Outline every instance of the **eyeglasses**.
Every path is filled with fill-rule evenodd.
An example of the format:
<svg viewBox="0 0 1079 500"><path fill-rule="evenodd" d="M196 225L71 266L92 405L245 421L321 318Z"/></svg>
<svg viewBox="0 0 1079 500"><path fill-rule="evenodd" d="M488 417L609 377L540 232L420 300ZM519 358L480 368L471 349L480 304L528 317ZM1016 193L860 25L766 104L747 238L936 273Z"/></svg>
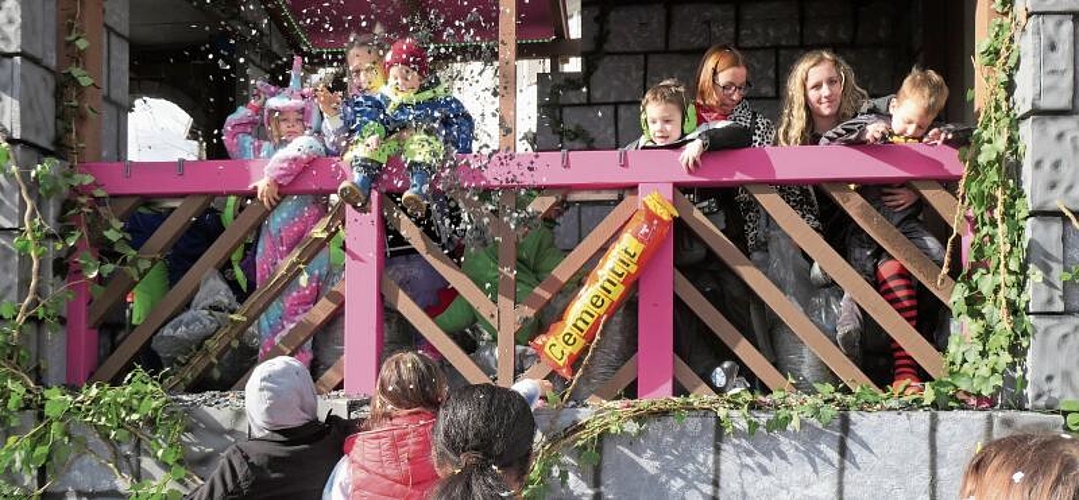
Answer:
<svg viewBox="0 0 1079 500"><path fill-rule="evenodd" d="M714 80L714 83L724 95L732 96L738 93L745 95L748 90L752 88L752 84L748 82L740 86L729 83L722 83Z"/></svg>

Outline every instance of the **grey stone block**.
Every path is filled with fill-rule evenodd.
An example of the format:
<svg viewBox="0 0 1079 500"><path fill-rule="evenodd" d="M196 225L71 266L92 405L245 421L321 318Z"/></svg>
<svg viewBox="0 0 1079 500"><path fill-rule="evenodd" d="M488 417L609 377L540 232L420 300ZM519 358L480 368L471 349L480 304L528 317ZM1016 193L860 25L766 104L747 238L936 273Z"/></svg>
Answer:
<svg viewBox="0 0 1079 500"><path fill-rule="evenodd" d="M109 101L103 102L102 116L102 149L101 153L102 161L116 161L120 159L119 147L120 143L119 132L120 120L126 121L127 115L126 110L122 109L119 105ZM123 147L126 153L126 142Z"/></svg>
<svg viewBox="0 0 1079 500"><path fill-rule="evenodd" d="M642 131L640 106L635 104L623 104L617 106L617 136L616 143L620 148L640 138Z"/></svg>
<svg viewBox="0 0 1079 500"><path fill-rule="evenodd" d="M19 423L13 427L9 427L8 422L4 422L4 426L0 428L0 442L6 442L8 437L18 434L23 434L30 431L37 423L36 414L31 411L23 411L19 413ZM21 464L17 463L9 466L9 468L0 473L0 480L9 482L13 485L28 490L33 490L39 487L36 474L15 474L11 472L16 466L21 466Z"/></svg>
<svg viewBox="0 0 1079 500"><path fill-rule="evenodd" d="M29 283L30 267L30 261L28 257L17 253L14 246L15 240L22 233L16 230L0 230L0 275L5 277L0 283L0 302L21 302L21 298L25 295Z"/></svg>
<svg viewBox="0 0 1079 500"><path fill-rule="evenodd" d="M645 84L645 90L668 78L677 78L688 90L696 87L697 70L700 63L700 56L696 55L664 54L652 54L647 56L647 76ZM693 95L687 95L688 99L692 100ZM637 97L639 101L643 93Z"/></svg>
<svg viewBox="0 0 1079 500"><path fill-rule="evenodd" d="M604 106L579 106L567 107L563 109L563 120L565 128L563 133L566 149L574 150L585 149L615 149L615 125L614 106L606 105ZM573 137L577 130L582 130L585 136ZM591 142L584 140L586 137L591 138Z"/></svg>
<svg viewBox="0 0 1079 500"><path fill-rule="evenodd" d="M736 35L735 30L736 20L735 7L731 4L709 4L703 3L683 4L679 3L671 6L671 26L678 27L670 32L669 49L674 50L703 50L713 45L720 44L734 44Z"/></svg>
<svg viewBox="0 0 1079 500"><path fill-rule="evenodd" d="M719 454L716 472L718 476L719 496L726 498L761 499L782 498L835 498L839 479L841 474L839 452L842 437L834 425L824 429L814 423L803 421L799 433L775 433L760 431L752 436L746 435L744 422L737 423L735 434L723 436L719 443ZM767 414L754 414L754 418L761 420L769 418Z"/></svg>
<svg viewBox="0 0 1079 500"><path fill-rule="evenodd" d="M747 96L748 98L769 97L776 97L778 87L777 80L777 55L775 49L763 49L759 50L747 50L743 52L747 66L748 81L752 83Z"/></svg>
<svg viewBox="0 0 1079 500"><path fill-rule="evenodd" d="M644 92L644 56L638 55L608 55L599 60L589 82L589 92L590 102L595 103L622 102L638 102Z"/></svg>
<svg viewBox="0 0 1079 500"><path fill-rule="evenodd" d="M777 73L778 77L777 82L777 88L780 89L780 94L784 91L787 79L794 64L806 51L802 49L779 49L778 54Z"/></svg>
<svg viewBox="0 0 1079 500"><path fill-rule="evenodd" d="M0 175L0 229L13 229L23 227L23 216L26 206L17 183L12 175L6 174ZM40 151L33 147L20 144L11 145L14 162L20 167L23 180L27 183L31 182L29 170L39 163L42 158Z"/></svg>
<svg viewBox="0 0 1079 500"><path fill-rule="evenodd" d="M713 480L717 427L715 418L693 415L679 422L669 416L650 420L640 436L620 434L610 435L604 439L600 478L603 496L607 498L671 498L700 499L715 498L717 493ZM639 471L639 473L607 473L607 471Z"/></svg>
<svg viewBox="0 0 1079 500"><path fill-rule="evenodd" d="M1075 48L1074 23L1071 16L1061 15L1037 15L1030 18L1020 40L1021 55L1016 77L1016 90L1014 95L1017 112L1021 114L1044 111L1071 111L1075 92Z"/></svg>
<svg viewBox="0 0 1079 500"><path fill-rule="evenodd" d="M1041 280L1030 280L1030 294L1029 311L1033 313L1057 313L1064 312L1065 308L1063 285L1060 278L1064 262L1064 249L1063 220L1058 217L1031 217L1027 222L1027 258L1032 271L1040 272Z"/></svg>
<svg viewBox="0 0 1079 500"><path fill-rule="evenodd" d="M127 40L113 32L107 32L108 44L108 60L107 71L109 75L108 79L107 94L112 100L126 106L129 101L129 45Z"/></svg>
<svg viewBox="0 0 1079 500"><path fill-rule="evenodd" d="M1067 270L1075 269L1079 264L1079 232L1070 221L1063 222L1063 268ZM1079 281L1072 280L1063 282L1065 312L1074 313L1079 312Z"/></svg>
<svg viewBox="0 0 1079 500"><path fill-rule="evenodd" d="M182 438L182 443L185 449L184 460L188 469L201 478L207 477L217 465L218 457L230 445L247 439L247 421L244 408L196 406L183 409L189 420L187 429Z"/></svg>
<svg viewBox="0 0 1079 500"><path fill-rule="evenodd" d="M56 48L56 31L55 0L2 0L0 4L0 52L15 53L36 59L49 68L55 66Z"/></svg>
<svg viewBox="0 0 1079 500"><path fill-rule="evenodd" d="M536 151L549 151L561 149L562 143L562 139L560 131L553 130L552 125L555 121L550 117L543 115L537 116ZM558 108L545 111L557 115L553 118L557 119L561 114ZM539 108L541 113L545 112L543 108Z"/></svg>
<svg viewBox="0 0 1079 500"><path fill-rule="evenodd" d="M931 438L928 412L912 413L880 413L848 414L850 421L850 430L846 443L846 454L843 478L848 485L857 476L875 478L875 491L883 498L930 498L930 483L927 479L930 451L927 445ZM851 497L864 497L856 494Z"/></svg>
<svg viewBox="0 0 1079 500"><path fill-rule="evenodd" d="M105 460L120 471L131 476L135 475L139 469L138 446L133 437L120 443L114 438L100 435L91 429L80 424L68 427L73 439L85 440L87 447L97 455L83 454L73 458L68 469L62 476L49 478L55 480L46 491L56 493L94 494L94 498L126 498L122 492L127 491L130 485L127 481L116 476L110 468L100 460Z"/></svg>
<svg viewBox="0 0 1079 500"><path fill-rule="evenodd" d="M28 142L45 149L52 149L56 134L55 113L55 76L51 71L23 57L0 57L0 125L7 129L12 137Z"/></svg>
<svg viewBox="0 0 1079 500"><path fill-rule="evenodd" d="M763 115L763 117L770 120L774 126L778 127L778 122L781 106L781 99L777 98L772 99L754 99L750 101L751 107Z"/></svg>
<svg viewBox="0 0 1079 500"><path fill-rule="evenodd" d="M38 358L40 364L39 373L43 384L47 386L61 385L66 383L66 333L57 325L40 325L37 329L36 340L37 344Z"/></svg>
<svg viewBox="0 0 1079 500"><path fill-rule="evenodd" d="M1027 389L1027 397L1031 409L1050 409L1057 408L1062 400L1079 400L1079 366L1074 361L1079 358L1079 315L1053 316L1032 315L1031 320L1034 331L1027 359L1029 385Z"/></svg>
<svg viewBox="0 0 1079 500"><path fill-rule="evenodd" d="M587 104L587 84L583 81L582 73L545 73L537 75L537 101L540 106L548 104Z"/></svg>
<svg viewBox="0 0 1079 500"><path fill-rule="evenodd" d="M554 229L554 241L556 246L563 251L569 251L576 247L580 241L580 210L581 208L579 204L570 204L559 218L557 224Z"/></svg>
<svg viewBox="0 0 1079 500"><path fill-rule="evenodd" d="M805 20L803 34L803 43L807 45L840 45L850 43L853 36L854 13L849 0L810 0L804 5Z"/></svg>
<svg viewBox="0 0 1079 500"><path fill-rule="evenodd" d="M130 0L105 0L105 24L125 38L128 36L130 25ZM254 23L257 25L262 23Z"/></svg>
<svg viewBox="0 0 1079 500"><path fill-rule="evenodd" d="M1058 211L1057 200L1061 201L1073 211L1079 208L1079 169L1072 168L1079 160L1079 116L1033 116L1020 122L1020 135L1026 147L1022 171L1024 187L1027 191L1031 210L1038 211Z"/></svg>
<svg viewBox="0 0 1079 500"><path fill-rule="evenodd" d="M790 1L759 1L740 4L740 12L738 42L738 47L791 46L798 46L800 39L800 18L798 2Z"/></svg>
<svg viewBox="0 0 1079 500"><path fill-rule="evenodd" d="M857 26L854 40L856 44L885 44L894 43L897 32L898 20L903 15L903 11L909 10L910 6L907 2L894 2L890 0L875 0L867 2L859 2L857 9ZM855 72L859 75L864 73Z"/></svg>
<svg viewBox="0 0 1079 500"><path fill-rule="evenodd" d="M1079 0L1016 0L1017 6L1024 6L1032 13L1062 12L1067 13L1079 13Z"/></svg>
<svg viewBox="0 0 1079 500"><path fill-rule="evenodd" d="M661 51L665 48L666 32L666 10L662 4L619 6L611 9L607 19L608 38L602 50L606 52L652 52Z"/></svg>
<svg viewBox="0 0 1079 500"><path fill-rule="evenodd" d="M841 50L839 55L845 59L852 67L860 85L872 96L887 95L895 92L902 77L896 74L896 56L893 48L861 48Z"/></svg>
<svg viewBox="0 0 1079 500"><path fill-rule="evenodd" d="M582 46L582 52L591 52L596 50L597 37L599 33L598 17L600 13L599 7L594 6L583 6L581 12L581 18L582 36L581 40Z"/></svg>

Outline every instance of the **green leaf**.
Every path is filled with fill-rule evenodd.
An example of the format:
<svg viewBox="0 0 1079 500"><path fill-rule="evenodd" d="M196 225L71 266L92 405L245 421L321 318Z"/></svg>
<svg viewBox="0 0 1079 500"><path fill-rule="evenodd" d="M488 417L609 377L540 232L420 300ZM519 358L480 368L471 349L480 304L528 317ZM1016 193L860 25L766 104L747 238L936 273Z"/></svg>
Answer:
<svg viewBox="0 0 1079 500"><path fill-rule="evenodd" d="M75 47L80 51L84 51L90 46L90 42L84 37L80 36L72 42Z"/></svg>
<svg viewBox="0 0 1079 500"><path fill-rule="evenodd" d="M5 142L0 142L0 166L6 166L10 160L11 155L10 152L10 146Z"/></svg>
<svg viewBox="0 0 1079 500"><path fill-rule="evenodd" d="M1079 412L1079 400L1073 400L1069 399L1060 401L1059 405L1059 409L1063 412Z"/></svg>
<svg viewBox="0 0 1079 500"><path fill-rule="evenodd" d="M1072 431L1079 432L1079 413L1070 413L1066 418L1066 424L1068 428Z"/></svg>
<svg viewBox="0 0 1079 500"><path fill-rule="evenodd" d="M59 398L57 399L50 399L46 401L44 409L45 416L48 418L56 418L62 415L70 406L70 401L65 398Z"/></svg>
<svg viewBox="0 0 1079 500"><path fill-rule="evenodd" d="M181 480L188 474L185 468L179 465L174 465L171 469L170 474L173 480Z"/></svg>
<svg viewBox="0 0 1079 500"><path fill-rule="evenodd" d="M586 449L580 452L579 460L580 464L586 466L595 466L599 464L601 456L598 452L593 449Z"/></svg>
<svg viewBox="0 0 1079 500"><path fill-rule="evenodd" d="M30 458L30 463L31 467L40 467L47 461L49 453L49 447L46 443L45 445L40 445L34 448Z"/></svg>
<svg viewBox="0 0 1079 500"><path fill-rule="evenodd" d="M18 312L18 306L13 302L6 301L0 304L0 317L6 320L10 320L14 319Z"/></svg>

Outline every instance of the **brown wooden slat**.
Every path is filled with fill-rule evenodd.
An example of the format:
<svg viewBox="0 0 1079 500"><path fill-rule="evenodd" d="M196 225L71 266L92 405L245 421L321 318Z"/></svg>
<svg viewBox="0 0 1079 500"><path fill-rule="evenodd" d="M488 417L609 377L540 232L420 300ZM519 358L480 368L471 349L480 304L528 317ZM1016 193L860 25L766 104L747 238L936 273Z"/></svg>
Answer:
<svg viewBox="0 0 1079 500"><path fill-rule="evenodd" d="M859 385L874 385L870 379L822 333L820 329L806 315L800 307L796 305L728 239L712 225L700 211L680 193L676 192L674 198L676 208L685 223L765 302L791 329L842 380L853 388Z"/></svg>
<svg viewBox="0 0 1079 500"><path fill-rule="evenodd" d="M787 379L721 314L696 288L680 271L675 270L675 292L716 336L733 351L736 356L759 378L772 390L794 390Z"/></svg>
<svg viewBox="0 0 1079 500"><path fill-rule="evenodd" d="M556 295L560 292L565 283L609 241L633 214L636 210L638 199L636 195L628 196L607 215L600 224L595 227L559 264L548 277L543 280L521 304L517 306L517 315L521 324L530 319Z"/></svg>
<svg viewBox="0 0 1079 500"><path fill-rule="evenodd" d="M529 212L541 214L541 217L546 217L551 209L554 208L559 201L564 198L568 190L561 189L559 190L552 189L544 191L530 202L527 208Z"/></svg>
<svg viewBox="0 0 1079 500"><path fill-rule="evenodd" d="M525 371L521 378L532 379L544 379L554 371L544 362L540 361L535 364Z"/></svg>
<svg viewBox="0 0 1079 500"><path fill-rule="evenodd" d="M341 309L345 302L345 280L341 279L337 284L318 301L298 323L271 348L265 356L265 360L280 356L293 354L322 327L332 319ZM242 390L255 367L251 367L245 374L233 387L234 390Z"/></svg>
<svg viewBox="0 0 1079 500"><path fill-rule="evenodd" d="M126 197L106 198L105 202L108 210L111 211L112 215L121 220L124 220L140 206L145 201L144 197L132 196Z"/></svg>
<svg viewBox="0 0 1079 500"><path fill-rule="evenodd" d="M180 206L176 208L145 242L138 252L139 257L157 263L194 221L194 218L203 213L213 201L213 195L194 195L186 197ZM98 326L110 311L124 302L124 297L136 286L136 281L129 272L121 270L113 275L104 289L91 304L89 310L89 324L93 327Z"/></svg>
<svg viewBox="0 0 1079 500"><path fill-rule="evenodd" d="M796 244L809 254L843 289L850 293L857 303L863 307L931 376L938 377L942 374L944 365L942 355L912 327L848 264L838 254L822 237L805 223L791 207L787 205L770 186L757 184L748 184L744 187L788 234Z"/></svg>
<svg viewBox="0 0 1079 500"><path fill-rule="evenodd" d="M825 183L820 186L842 209L848 213L855 222L887 252L907 269L947 307L951 307L950 300L955 283L949 276L941 276L941 268L935 264L867 202L862 196L845 184L835 183Z"/></svg>
<svg viewBox="0 0 1079 500"><path fill-rule="evenodd" d="M517 237L508 224L503 224L495 230L496 241L500 241L498 252L499 277L498 288L497 371L497 384L508 388L514 381L516 320L515 315L516 291L516 269ZM500 212L504 218L515 212L517 196L514 190L504 190L500 198Z"/></svg>
<svg viewBox="0 0 1079 500"><path fill-rule="evenodd" d="M586 400L590 402L596 403L612 399L630 383L637 378L638 360L638 355L635 353L608 381L595 391L595 393Z"/></svg>
<svg viewBox="0 0 1079 500"><path fill-rule="evenodd" d="M345 367L344 356L340 356L337 360L327 371L322 374L316 382L316 390L318 394L326 394L336 389L342 382L344 378L344 369Z"/></svg>
<svg viewBox="0 0 1079 500"><path fill-rule="evenodd" d="M675 378L685 389L693 394L703 396L714 396L717 394L678 356L674 354L674 372Z"/></svg>
<svg viewBox="0 0 1079 500"><path fill-rule="evenodd" d="M148 315L144 322L136 327L101 365L91 377L91 381L111 381L124 369L135 355L157 330L188 304L200 286L202 277L208 270L218 268L245 239L250 232L258 228L269 212L261 203L254 203L247 206L234 222L210 247L175 286L166 295L158 305Z"/></svg>
<svg viewBox="0 0 1079 500"><path fill-rule="evenodd" d="M183 366L176 368L165 384L169 390L181 390L200 379L206 371L220 359L236 339L240 338L265 310L287 287L290 283L300 275L302 268L320 253L341 225L344 213L343 204L339 204L332 207L330 211L315 227L284 259L266 283L261 283L236 312L229 316L231 321L222 327L203 343Z"/></svg>
<svg viewBox="0 0 1079 500"><path fill-rule="evenodd" d="M381 281L381 291L386 303L401 312L404 317L471 383L489 383L490 379L462 349L437 326L432 318L421 308L390 278L384 275Z"/></svg>
<svg viewBox="0 0 1079 500"><path fill-rule="evenodd" d="M908 181L908 183L921 197L934 212L954 230L955 219L958 203L955 197L937 181L927 180ZM965 223L960 225L960 235L966 235L968 227Z"/></svg>
<svg viewBox="0 0 1079 500"><path fill-rule="evenodd" d="M441 249L416 226L392 200L384 197L383 215L390 224L403 235L406 239L434 268L451 285L464 297L480 316L485 317L492 325L497 323L497 311L493 302L461 271L459 267L448 258Z"/></svg>

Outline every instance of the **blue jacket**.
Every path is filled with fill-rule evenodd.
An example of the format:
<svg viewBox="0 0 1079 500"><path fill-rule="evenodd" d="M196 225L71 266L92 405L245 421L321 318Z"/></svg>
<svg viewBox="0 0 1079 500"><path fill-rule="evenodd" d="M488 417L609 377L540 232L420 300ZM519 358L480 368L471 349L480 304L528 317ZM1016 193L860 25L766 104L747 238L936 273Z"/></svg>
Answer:
<svg viewBox="0 0 1079 500"><path fill-rule="evenodd" d="M406 129L410 129L434 134L456 153L471 153L474 127L473 119L462 103L450 94L448 89L432 75L415 94L399 95L387 86L375 95L358 96L350 99L343 110L344 119L352 136L361 139L376 134L384 138Z"/></svg>

